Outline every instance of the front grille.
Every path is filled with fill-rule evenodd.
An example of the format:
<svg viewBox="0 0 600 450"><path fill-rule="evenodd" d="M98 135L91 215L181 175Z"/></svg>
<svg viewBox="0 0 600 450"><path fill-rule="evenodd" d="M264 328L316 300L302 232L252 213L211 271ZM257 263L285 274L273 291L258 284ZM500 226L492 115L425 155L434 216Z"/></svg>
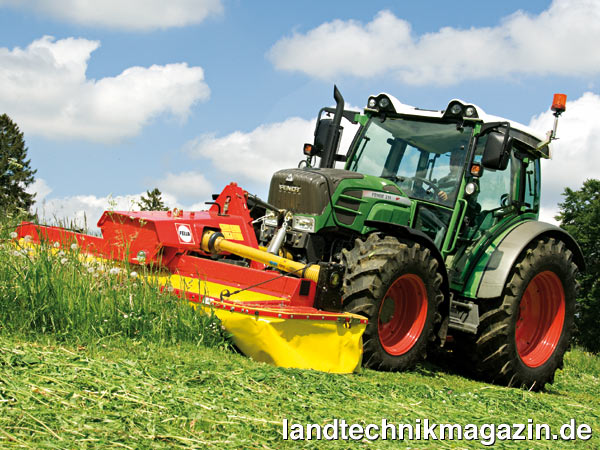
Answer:
<svg viewBox="0 0 600 450"><path fill-rule="evenodd" d="M362 197L362 190L346 190L339 197L334 206L336 218L339 222L345 225L352 225L356 217L359 213L359 209Z"/></svg>

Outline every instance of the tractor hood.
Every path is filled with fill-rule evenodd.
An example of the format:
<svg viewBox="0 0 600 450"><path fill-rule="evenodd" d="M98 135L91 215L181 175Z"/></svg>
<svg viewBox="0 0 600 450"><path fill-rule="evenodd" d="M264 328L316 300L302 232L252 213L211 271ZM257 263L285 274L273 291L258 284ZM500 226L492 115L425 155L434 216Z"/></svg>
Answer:
<svg viewBox="0 0 600 450"><path fill-rule="evenodd" d="M339 169L326 168L322 169L312 168L293 168L278 171L272 176L269 193L269 203L279 208L301 214L321 215L329 202L331 196L336 190L340 182L346 179L364 179L363 175L358 173Z"/></svg>

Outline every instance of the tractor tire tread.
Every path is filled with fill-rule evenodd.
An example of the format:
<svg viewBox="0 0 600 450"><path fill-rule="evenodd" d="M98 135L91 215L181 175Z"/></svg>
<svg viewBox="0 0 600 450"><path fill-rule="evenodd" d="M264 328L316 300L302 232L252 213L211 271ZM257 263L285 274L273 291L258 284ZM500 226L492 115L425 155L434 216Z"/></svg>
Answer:
<svg viewBox="0 0 600 450"><path fill-rule="evenodd" d="M415 242L373 232L365 239L356 239L354 246L351 250L343 250L342 256L346 269L343 298L345 311L364 316L370 320L363 336L363 365L371 369L393 371L410 369L426 357L427 343L434 339L433 332L434 326L441 321L441 316L437 310L444 299L441 289L443 278L438 269L438 263L429 250ZM403 269L413 273L416 269L425 279L425 284L428 288L428 316L423 334L409 351L400 356L389 355L383 348L377 332L379 305L391 284L399 275Z"/></svg>

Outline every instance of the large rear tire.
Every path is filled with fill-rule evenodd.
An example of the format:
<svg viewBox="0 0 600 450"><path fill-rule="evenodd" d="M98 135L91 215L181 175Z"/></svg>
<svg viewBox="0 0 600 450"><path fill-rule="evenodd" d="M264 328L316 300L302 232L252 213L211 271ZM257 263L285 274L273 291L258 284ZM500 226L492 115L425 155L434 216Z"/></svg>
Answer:
<svg viewBox="0 0 600 450"><path fill-rule="evenodd" d="M534 242L517 261L507 281L503 297L495 301L481 300L480 305L483 310L480 320L480 332L475 341L475 368L480 377L498 384L522 387L533 390L539 390L554 380L555 371L563 366L563 357L569 345L573 326L577 288L576 276L577 268L572 259L573 255L563 242L552 238L545 238Z"/></svg>
<svg viewBox="0 0 600 450"><path fill-rule="evenodd" d="M354 248L343 252L343 261L346 267L343 295L344 310L365 316L369 321L363 336L363 366L374 369L396 371L409 369L425 358L428 341L432 340L434 325L440 321L440 315L437 310L443 299L441 288L443 278L438 269L438 263L427 248L408 240L399 240L395 237L372 234L364 241L357 238Z"/></svg>

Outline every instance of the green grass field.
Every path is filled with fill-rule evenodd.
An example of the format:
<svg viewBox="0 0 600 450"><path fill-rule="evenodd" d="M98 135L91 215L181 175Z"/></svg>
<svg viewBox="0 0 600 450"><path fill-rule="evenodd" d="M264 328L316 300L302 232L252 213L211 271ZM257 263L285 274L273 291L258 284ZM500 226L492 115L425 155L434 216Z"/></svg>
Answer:
<svg viewBox="0 0 600 450"><path fill-rule="evenodd" d="M600 363L597 358L580 351L568 353L565 368L545 393L535 393L499 387L473 381L428 366L409 373L381 373L365 370L358 374L338 375L271 367L226 350L214 349L187 343L165 345L138 340L112 339L87 347L59 343L47 336L26 339L4 335L0 339L1 383L0 447L61 448L271 448L417 448L421 449L484 448L479 442L451 441L407 442L283 441L282 435L283 418L291 422L327 424L336 418L352 423L406 422L427 418L440 423L527 423L527 419L552 425L553 430L571 418L591 426L595 433L600 429ZM600 448L600 440L596 434L587 442L499 442L492 448Z"/></svg>
<svg viewBox="0 0 600 450"><path fill-rule="evenodd" d="M426 419L436 423L476 424L548 423L554 433L571 419L590 426L594 434L589 441L497 441L493 448L529 449L600 448L600 358L576 349L567 354L564 370L558 372L555 383L539 394L476 382L428 363L409 373L383 373L366 370L346 376L273 367L253 361L233 351L216 320L196 313L193 309L131 275L131 268L122 267L119 273L80 262L75 249L61 254L56 250L35 254L3 243L0 247L0 448L233 448L254 449L303 448L360 448L485 449L481 441L342 441L283 441L283 422L330 424L336 419L364 425L386 419L390 423L412 423Z"/></svg>

